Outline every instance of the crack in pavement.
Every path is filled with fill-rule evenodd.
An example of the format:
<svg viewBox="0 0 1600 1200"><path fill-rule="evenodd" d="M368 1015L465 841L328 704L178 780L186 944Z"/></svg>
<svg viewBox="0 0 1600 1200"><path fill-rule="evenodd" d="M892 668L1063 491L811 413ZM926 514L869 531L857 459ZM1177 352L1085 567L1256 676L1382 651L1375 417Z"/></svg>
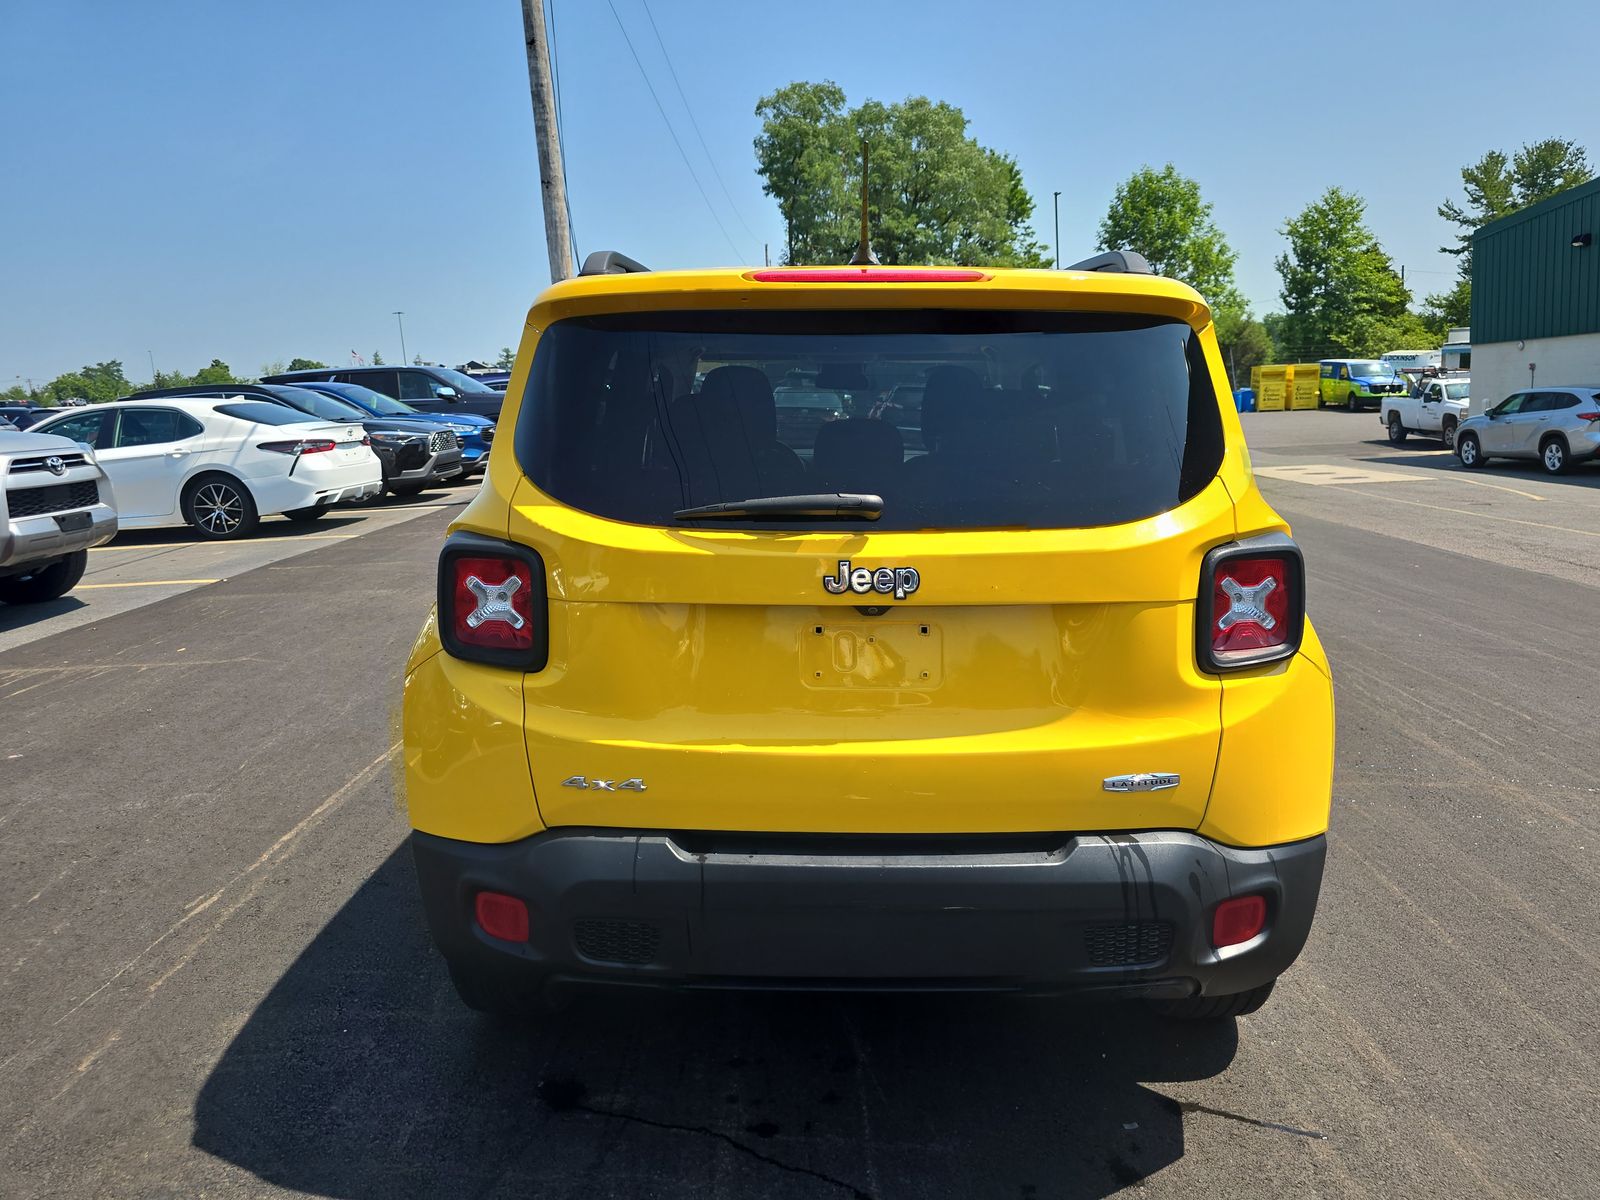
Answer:
<svg viewBox="0 0 1600 1200"><path fill-rule="evenodd" d="M846 1181L809 1168L791 1164L763 1153L727 1134L704 1125L686 1125L660 1121L631 1113L600 1108L585 1102L586 1086L577 1079L559 1079L541 1080L536 1089L539 1099L554 1113L575 1112L629 1122L664 1131L695 1134L718 1140L752 1158L787 1172L810 1177L844 1191L854 1200L874 1200L871 1194ZM777 1131L775 1126L765 1124L751 1128L759 1130L758 1136L769 1136Z"/></svg>

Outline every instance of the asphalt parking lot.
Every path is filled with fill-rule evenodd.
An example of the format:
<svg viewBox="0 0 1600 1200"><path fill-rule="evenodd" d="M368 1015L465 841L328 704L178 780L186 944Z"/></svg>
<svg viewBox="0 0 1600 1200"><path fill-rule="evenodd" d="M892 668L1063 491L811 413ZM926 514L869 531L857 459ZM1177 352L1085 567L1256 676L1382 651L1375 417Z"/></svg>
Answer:
<svg viewBox="0 0 1600 1200"><path fill-rule="evenodd" d="M93 557L88 591L37 619L0 618L0 1186L4 1196L693 1197L1594 1196L1599 1175L1600 795L1593 749L1600 706L1600 466L1555 480L1503 463L1469 476L1432 441L1388 447L1375 414L1283 413L1245 418L1260 484L1306 549L1311 611L1336 673L1340 746L1328 874L1312 942L1260 1014L1203 1031L1129 1011L993 998L591 997L529 1031L488 1025L458 1005L422 930L394 780L399 669L431 599L434 553L462 491L325 521L308 538L261 536L227 549L142 534Z"/></svg>

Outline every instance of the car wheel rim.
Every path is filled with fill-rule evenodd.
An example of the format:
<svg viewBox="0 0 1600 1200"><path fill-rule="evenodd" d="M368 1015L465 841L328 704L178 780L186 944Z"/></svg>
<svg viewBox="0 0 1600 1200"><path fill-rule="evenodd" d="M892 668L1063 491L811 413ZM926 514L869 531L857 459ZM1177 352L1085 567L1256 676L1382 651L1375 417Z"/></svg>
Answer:
<svg viewBox="0 0 1600 1200"><path fill-rule="evenodd" d="M1476 443L1469 439L1462 443L1460 450L1461 457L1464 463L1470 464L1474 462L1476 458Z"/></svg>
<svg viewBox="0 0 1600 1200"><path fill-rule="evenodd" d="M1559 447L1553 444L1545 449L1545 461L1547 468L1554 470L1558 470L1562 464L1562 455Z"/></svg>
<svg viewBox="0 0 1600 1200"><path fill-rule="evenodd" d="M242 497L233 489L225 485L210 484L203 487L197 492L194 505L196 521L205 531L215 534L233 533L242 523L243 513Z"/></svg>

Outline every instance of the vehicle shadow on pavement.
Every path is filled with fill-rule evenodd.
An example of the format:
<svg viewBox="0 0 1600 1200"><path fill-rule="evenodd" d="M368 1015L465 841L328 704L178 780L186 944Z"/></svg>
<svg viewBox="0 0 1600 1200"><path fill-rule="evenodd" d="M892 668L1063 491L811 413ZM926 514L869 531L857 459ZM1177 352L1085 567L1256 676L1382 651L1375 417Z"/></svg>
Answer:
<svg viewBox="0 0 1600 1200"><path fill-rule="evenodd" d="M1362 457L1357 460L1381 466L1409 469L1427 469L1477 478L1486 478L1492 481L1501 477L1506 484L1514 485L1517 477L1543 480L1555 484L1585 487L1600 487L1600 465L1586 462L1574 464L1566 474L1551 475L1532 459L1520 460L1494 458L1481 468L1470 471L1461 465L1453 452L1441 453L1436 444L1423 440L1413 450L1409 442L1404 447L1396 448L1383 443L1389 453Z"/></svg>
<svg viewBox="0 0 1600 1200"><path fill-rule="evenodd" d="M36 603L11 605L0 603L0 632L16 630L49 618L78 610L85 607L85 602L69 594L54 600Z"/></svg>
<svg viewBox="0 0 1600 1200"><path fill-rule="evenodd" d="M1183 1109L1143 1082L1204 1078L1226 1069L1237 1049L1235 1025L1187 1026L1135 1012L1002 997L867 997L656 993L583 995L565 1013L524 1028L501 1027L461 1007L425 934L408 847L401 846L320 932L255 1010L208 1077L195 1105L193 1145L277 1185L318 1195L356 1198L464 1195L864 1197L1102 1197L1172 1165L1184 1152Z"/></svg>

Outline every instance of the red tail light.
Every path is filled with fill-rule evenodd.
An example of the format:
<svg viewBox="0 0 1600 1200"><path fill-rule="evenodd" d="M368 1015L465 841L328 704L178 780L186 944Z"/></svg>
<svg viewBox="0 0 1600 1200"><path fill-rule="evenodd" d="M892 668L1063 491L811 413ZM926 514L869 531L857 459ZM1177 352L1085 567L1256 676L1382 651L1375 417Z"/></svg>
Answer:
<svg viewBox="0 0 1600 1200"><path fill-rule="evenodd" d="M469 534L456 534L448 540L440 558L437 594L439 631L445 650L456 658L525 670L540 670L546 664L548 643L546 583L543 561L528 548Z"/></svg>
<svg viewBox="0 0 1600 1200"><path fill-rule="evenodd" d="M1298 547L1283 535L1267 535L1213 550L1204 560L1197 611L1197 651L1202 668L1212 672L1260 665L1292 656L1298 650L1303 632L1305 596L1303 562Z"/></svg>
<svg viewBox="0 0 1600 1200"><path fill-rule="evenodd" d="M1257 936L1264 927L1267 909L1265 899L1260 894L1228 899L1219 904L1214 913L1212 938L1214 946L1219 949L1247 942Z"/></svg>
<svg viewBox="0 0 1600 1200"><path fill-rule="evenodd" d="M299 456L308 454L332 451L337 447L333 440L319 439L302 439L291 441L277 441L258 444L258 449L290 455Z"/></svg>
<svg viewBox="0 0 1600 1200"><path fill-rule="evenodd" d="M1588 422L1595 422L1600 421L1600 411L1595 412L1579 413L1577 415L1578 419Z"/></svg>
<svg viewBox="0 0 1600 1200"><path fill-rule="evenodd" d="M480 927L492 937L513 942L527 942L529 938L529 913L525 902L519 898L497 892L481 891L476 894L474 906L476 919Z"/></svg>

